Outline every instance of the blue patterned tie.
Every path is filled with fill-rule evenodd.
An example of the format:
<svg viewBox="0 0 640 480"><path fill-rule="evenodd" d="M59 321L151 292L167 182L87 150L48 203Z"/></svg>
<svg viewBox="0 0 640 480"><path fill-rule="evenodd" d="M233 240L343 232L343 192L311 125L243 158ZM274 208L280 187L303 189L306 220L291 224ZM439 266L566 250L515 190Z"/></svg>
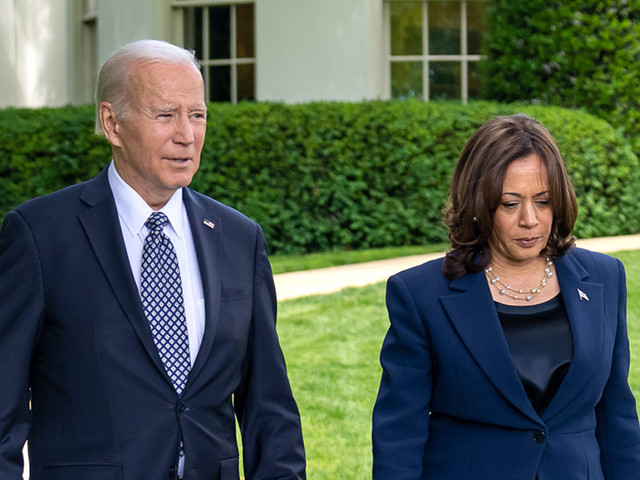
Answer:
<svg viewBox="0 0 640 480"><path fill-rule="evenodd" d="M168 221L167 215L160 212L153 212L144 224L149 228L149 233L145 240L142 257L141 283L140 294L145 313L147 317L155 343L166 370L178 395L181 396L190 370L190 358L182 288L179 267L174 247L167 235L163 234L163 227Z"/></svg>

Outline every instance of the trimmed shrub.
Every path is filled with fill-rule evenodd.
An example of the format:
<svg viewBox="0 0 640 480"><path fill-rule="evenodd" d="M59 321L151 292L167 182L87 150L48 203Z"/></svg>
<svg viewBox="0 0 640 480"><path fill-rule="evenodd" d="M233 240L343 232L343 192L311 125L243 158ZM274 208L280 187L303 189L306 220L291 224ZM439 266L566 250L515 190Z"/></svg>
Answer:
<svg viewBox="0 0 640 480"><path fill-rule="evenodd" d="M575 233L581 237L627 234L640 231L640 205L633 193L640 180L638 160L626 140L604 121L582 112L555 108L516 106L481 102L464 106L450 103L396 102L365 102L361 103L322 103L295 105L248 103L238 105L210 104L208 130L200 169L191 186L239 210L261 223L273 252L295 253L444 242L447 234L441 219L453 167L465 142L477 127L495 115L525 112L539 119L556 136L579 197L580 213ZM0 214L26 199L90 177L109 162L111 152L105 140L92 134L93 113L90 107L58 109L0 111Z"/></svg>
<svg viewBox="0 0 640 480"><path fill-rule="evenodd" d="M89 178L97 174L110 157L110 147L104 138L93 135L93 106L34 109L12 109L0 110L0 218L4 215L9 209L33 197L42 195Z"/></svg>
<svg viewBox="0 0 640 480"><path fill-rule="evenodd" d="M637 143L640 138L640 84L637 80L637 73L640 69L640 2L621 0L572 0L554 1L530 0L523 2L508 0L491 0L486 21L489 28L483 47L487 58L482 63L484 98L505 102L524 101L574 108L583 108L619 127Z"/></svg>

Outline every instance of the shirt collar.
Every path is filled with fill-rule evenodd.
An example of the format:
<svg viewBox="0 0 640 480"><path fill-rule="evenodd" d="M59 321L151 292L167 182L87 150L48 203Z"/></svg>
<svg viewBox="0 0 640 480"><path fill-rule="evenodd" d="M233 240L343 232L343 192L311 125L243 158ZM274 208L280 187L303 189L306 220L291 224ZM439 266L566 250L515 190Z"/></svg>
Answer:
<svg viewBox="0 0 640 480"><path fill-rule="evenodd" d="M108 179L114 198L119 216L130 235L134 237L140 234L149 215L154 211L135 190L124 181L117 171L112 160L108 170ZM184 222L182 213L183 209L183 189L181 188L175 192L167 203L159 210L167 215L171 227L175 232L179 238L183 237ZM146 228L142 235L146 237Z"/></svg>

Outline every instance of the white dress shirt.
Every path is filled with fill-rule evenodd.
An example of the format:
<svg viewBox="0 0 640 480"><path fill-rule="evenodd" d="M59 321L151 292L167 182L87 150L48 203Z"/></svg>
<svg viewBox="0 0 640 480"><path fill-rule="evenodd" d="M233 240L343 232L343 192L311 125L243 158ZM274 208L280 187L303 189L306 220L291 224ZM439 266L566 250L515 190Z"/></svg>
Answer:
<svg viewBox="0 0 640 480"><path fill-rule="evenodd" d="M171 239L177 255L182 283L186 321L188 333L191 364L193 366L203 337L205 324L205 309L202 282L191 229L182 197L183 190L179 189L160 210L168 217L169 223L165 225L163 231ZM140 291L141 266L144 242L149 231L144 224L149 216L154 210L144 201L140 195L121 178L112 161L108 171L108 180L114 196L122 233L132 273L139 291Z"/></svg>

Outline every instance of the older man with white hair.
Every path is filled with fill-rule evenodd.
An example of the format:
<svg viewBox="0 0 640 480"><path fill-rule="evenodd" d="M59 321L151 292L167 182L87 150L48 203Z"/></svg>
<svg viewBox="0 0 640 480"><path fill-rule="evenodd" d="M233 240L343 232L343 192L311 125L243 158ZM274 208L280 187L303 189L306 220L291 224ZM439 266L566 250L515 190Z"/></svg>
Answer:
<svg viewBox="0 0 640 480"><path fill-rule="evenodd" d="M236 418L241 429L245 479L305 479L305 461L299 414L289 384L275 326L276 300L265 240L259 226L235 210L187 188L198 168L205 135L207 114L202 76L192 53L163 41L143 40L124 46L107 61L100 72L97 96L97 131L105 135L112 146L113 161L96 178L20 205L6 216L0 232L0 441L0 479L22 479L22 446L28 438L31 480L153 480L177 478L188 480L238 480L239 456L236 438Z"/></svg>

